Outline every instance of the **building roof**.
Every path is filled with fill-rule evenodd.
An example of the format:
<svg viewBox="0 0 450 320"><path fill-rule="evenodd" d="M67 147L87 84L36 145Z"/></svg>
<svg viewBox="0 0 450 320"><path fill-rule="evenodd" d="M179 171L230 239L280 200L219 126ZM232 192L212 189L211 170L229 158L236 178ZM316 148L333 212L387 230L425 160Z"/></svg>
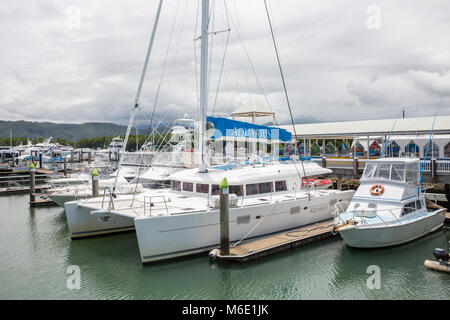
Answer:
<svg viewBox="0 0 450 320"><path fill-rule="evenodd" d="M421 117L417 118L391 119L357 121L337 122L302 124L295 125L296 133L298 138L334 137L335 138L353 138L357 136L378 135L392 134L407 134L411 135L422 134L429 134L432 128L434 117ZM434 134L450 133L450 116L441 116L436 118L434 129ZM294 134L292 125L281 125L278 127L288 130Z"/></svg>
<svg viewBox="0 0 450 320"><path fill-rule="evenodd" d="M274 115L274 114L268 105L261 103L261 101L253 99L251 99L246 102L241 104L234 112L233 110L232 116L239 117L249 117L253 115L257 117L262 116L270 116Z"/></svg>

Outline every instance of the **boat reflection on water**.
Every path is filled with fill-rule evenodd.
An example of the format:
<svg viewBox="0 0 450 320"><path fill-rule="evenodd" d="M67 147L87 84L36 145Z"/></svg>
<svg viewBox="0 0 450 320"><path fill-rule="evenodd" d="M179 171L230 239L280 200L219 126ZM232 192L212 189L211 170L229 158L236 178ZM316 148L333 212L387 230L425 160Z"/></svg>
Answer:
<svg viewBox="0 0 450 320"><path fill-rule="evenodd" d="M423 264L425 259L432 259L432 249L436 247L448 248L450 237L450 228L444 227L437 231L407 244L386 248L380 248L368 250L346 246L343 241L339 241L340 247L336 256L336 273L330 283L330 291L341 298L355 298L355 291L359 292L361 298L388 299L401 299L397 292L403 292L412 299L422 299L430 296L430 287L434 287L437 292L448 292L448 284L443 283L425 268ZM380 290L369 289L368 282L373 283L369 277L373 276L375 267L380 267ZM418 275L435 282L434 286L423 286L423 281L418 281ZM441 295L440 298L445 299L449 296ZM370 270L369 266L376 266Z"/></svg>

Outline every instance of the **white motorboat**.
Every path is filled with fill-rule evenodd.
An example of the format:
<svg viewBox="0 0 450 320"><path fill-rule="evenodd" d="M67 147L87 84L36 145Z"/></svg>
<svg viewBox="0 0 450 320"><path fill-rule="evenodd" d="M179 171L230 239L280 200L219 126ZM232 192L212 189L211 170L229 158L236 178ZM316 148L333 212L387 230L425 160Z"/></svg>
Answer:
<svg viewBox="0 0 450 320"><path fill-rule="evenodd" d="M122 138L119 136L114 138L113 138L108 147L107 150L111 152L111 159L114 160L118 160L120 152L121 152L124 146L124 142Z"/></svg>
<svg viewBox="0 0 450 320"><path fill-rule="evenodd" d="M335 219L335 226L348 246L360 248L377 248L398 245L411 241L434 231L441 227L444 223L446 209L440 208L427 208L424 194L419 189L420 180L419 159L403 158L384 158L380 159L367 161L360 185L347 209L342 213L337 215Z"/></svg>

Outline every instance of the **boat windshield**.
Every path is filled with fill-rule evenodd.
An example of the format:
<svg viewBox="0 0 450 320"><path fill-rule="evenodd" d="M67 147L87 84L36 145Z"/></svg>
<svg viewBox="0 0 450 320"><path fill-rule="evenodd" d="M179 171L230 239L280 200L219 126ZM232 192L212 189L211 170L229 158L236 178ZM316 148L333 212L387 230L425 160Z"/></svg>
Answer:
<svg viewBox="0 0 450 320"><path fill-rule="evenodd" d="M389 180L403 182L409 182L417 180L417 167L416 163L410 164L405 165L404 163L367 163L363 175L363 179L367 180L378 179ZM412 176L414 176L416 180L414 180Z"/></svg>

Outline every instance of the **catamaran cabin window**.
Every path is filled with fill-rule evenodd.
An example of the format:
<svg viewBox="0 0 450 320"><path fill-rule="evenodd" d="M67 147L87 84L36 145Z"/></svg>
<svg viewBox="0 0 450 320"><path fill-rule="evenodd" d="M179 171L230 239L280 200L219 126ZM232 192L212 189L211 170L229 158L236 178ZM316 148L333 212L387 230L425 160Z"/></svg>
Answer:
<svg viewBox="0 0 450 320"><path fill-rule="evenodd" d="M264 193L269 193L273 191L273 183L271 182L265 182L267 183L251 184L247 184L246 187L246 195L252 195Z"/></svg>
<svg viewBox="0 0 450 320"><path fill-rule="evenodd" d="M211 195L220 195L220 190L219 185L212 185Z"/></svg>
<svg viewBox="0 0 450 320"><path fill-rule="evenodd" d="M287 191L287 188L286 181L275 181L275 190L276 192L281 191Z"/></svg>
<svg viewBox="0 0 450 320"><path fill-rule="evenodd" d="M196 184L196 192L199 193L207 193L205 194L209 193L209 185L207 184Z"/></svg>
<svg viewBox="0 0 450 320"><path fill-rule="evenodd" d="M193 183L185 182L183 182L183 191L193 192Z"/></svg>
<svg viewBox="0 0 450 320"><path fill-rule="evenodd" d="M232 185L230 186L229 187L229 193L232 194L236 194L238 196L242 196L243 194L243 185Z"/></svg>
<svg viewBox="0 0 450 320"><path fill-rule="evenodd" d="M179 181L171 181L171 188L172 190L181 191L181 182Z"/></svg>

